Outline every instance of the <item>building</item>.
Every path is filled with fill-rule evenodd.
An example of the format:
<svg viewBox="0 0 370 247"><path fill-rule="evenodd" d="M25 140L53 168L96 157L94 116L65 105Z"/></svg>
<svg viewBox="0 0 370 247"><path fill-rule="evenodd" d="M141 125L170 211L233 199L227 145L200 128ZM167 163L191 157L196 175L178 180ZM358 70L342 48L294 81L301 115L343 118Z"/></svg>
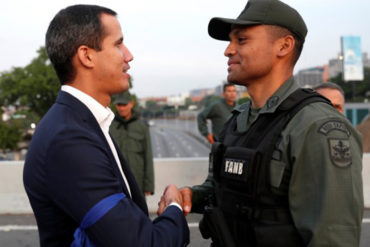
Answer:
<svg viewBox="0 0 370 247"><path fill-rule="evenodd" d="M319 66L301 70L298 73L295 77L296 80L301 87L309 87L311 88L324 82L328 81L329 76L328 69L328 65L323 65L325 66Z"/></svg>

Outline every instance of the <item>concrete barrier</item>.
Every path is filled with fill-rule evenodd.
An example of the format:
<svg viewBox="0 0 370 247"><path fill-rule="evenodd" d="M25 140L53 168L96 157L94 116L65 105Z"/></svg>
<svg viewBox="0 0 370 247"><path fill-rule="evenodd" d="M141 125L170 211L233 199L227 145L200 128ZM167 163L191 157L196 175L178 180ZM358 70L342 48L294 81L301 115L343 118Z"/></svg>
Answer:
<svg viewBox="0 0 370 247"><path fill-rule="evenodd" d="M156 191L155 195L147 197L147 201L150 212L155 212L157 209L157 204L163 191L168 184L174 184L179 187L199 184L203 182L207 174L208 166L208 158L173 158L168 159L154 159L155 173L155 183ZM0 164L0 214L20 214L33 213L23 186L22 176L23 170L23 161L2 161ZM370 153L365 153L363 159L363 174L365 206L370 209Z"/></svg>

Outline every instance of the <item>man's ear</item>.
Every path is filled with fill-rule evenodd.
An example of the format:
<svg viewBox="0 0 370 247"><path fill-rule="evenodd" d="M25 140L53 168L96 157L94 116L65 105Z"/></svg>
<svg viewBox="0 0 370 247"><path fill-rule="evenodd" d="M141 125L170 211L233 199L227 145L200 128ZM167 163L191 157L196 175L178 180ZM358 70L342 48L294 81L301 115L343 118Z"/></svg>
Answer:
<svg viewBox="0 0 370 247"><path fill-rule="evenodd" d="M292 35L288 35L286 36L277 40L278 44L278 49L277 54L279 57L283 57L289 54L292 54L294 50L295 42L295 40L293 36Z"/></svg>
<svg viewBox="0 0 370 247"><path fill-rule="evenodd" d="M77 51L76 56L81 65L87 67L87 68L91 68L94 67L94 59L93 61L94 54L94 50L84 45L78 47Z"/></svg>

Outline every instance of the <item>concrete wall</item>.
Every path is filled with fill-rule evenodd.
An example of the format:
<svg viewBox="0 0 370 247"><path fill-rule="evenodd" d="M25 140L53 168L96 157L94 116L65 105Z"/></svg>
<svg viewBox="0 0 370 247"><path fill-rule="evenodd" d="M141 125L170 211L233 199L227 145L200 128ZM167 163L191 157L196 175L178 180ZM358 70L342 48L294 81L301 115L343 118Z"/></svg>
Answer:
<svg viewBox="0 0 370 247"><path fill-rule="evenodd" d="M146 198L151 212L155 212L157 209L157 204L164 189L169 184L176 184L178 187L195 185L203 182L207 174L208 164L208 158L183 158L179 159L155 159L156 191L155 195ZM0 214L9 214L32 213L32 211L25 193L22 180L23 162L0 162ZM363 165L363 174L364 190L365 206L370 209L370 153L364 154Z"/></svg>

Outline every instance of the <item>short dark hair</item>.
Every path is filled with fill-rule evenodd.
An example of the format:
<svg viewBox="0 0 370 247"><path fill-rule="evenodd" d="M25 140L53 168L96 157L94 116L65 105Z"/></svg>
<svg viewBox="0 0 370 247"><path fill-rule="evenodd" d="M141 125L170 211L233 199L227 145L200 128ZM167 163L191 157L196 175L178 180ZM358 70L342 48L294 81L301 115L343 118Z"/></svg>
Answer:
<svg viewBox="0 0 370 247"><path fill-rule="evenodd" d="M271 33L275 39L284 37L288 35L294 36L293 37L295 41L294 51L292 63L293 67L295 65L299 58L303 49L304 41L302 38L300 38L295 34L289 30L283 27L274 25L266 25L270 30Z"/></svg>
<svg viewBox="0 0 370 247"><path fill-rule="evenodd" d="M236 85L232 83L227 82L229 83L225 83L223 86L223 92L225 92L227 87L234 86Z"/></svg>
<svg viewBox="0 0 370 247"><path fill-rule="evenodd" d="M72 64L72 59L81 45L85 45L96 50L101 50L101 44L105 35L103 26L100 19L100 15L104 13L111 15L116 16L116 12L107 8L95 5L73 5L59 11L50 23L46 35L46 50L49 58L62 85L74 79L75 75L75 70Z"/></svg>
<svg viewBox="0 0 370 247"><path fill-rule="evenodd" d="M337 90L342 94L343 98L345 97L344 90L337 84L330 82L326 82L322 83L312 88L316 91L322 89L332 89Z"/></svg>

